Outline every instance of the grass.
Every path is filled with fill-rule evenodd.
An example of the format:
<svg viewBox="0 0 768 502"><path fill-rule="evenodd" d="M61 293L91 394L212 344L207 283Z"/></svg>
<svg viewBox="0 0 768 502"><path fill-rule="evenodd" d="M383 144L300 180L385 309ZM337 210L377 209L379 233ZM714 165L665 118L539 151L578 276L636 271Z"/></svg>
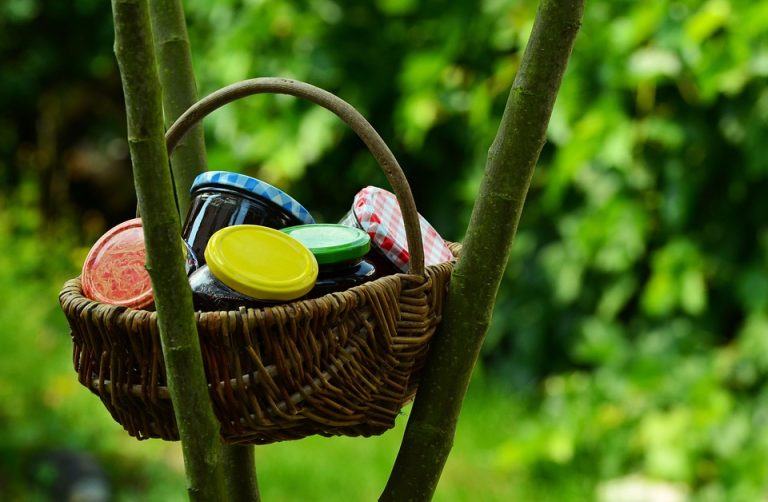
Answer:
<svg viewBox="0 0 768 502"><path fill-rule="evenodd" d="M180 444L153 440L140 442L130 437L113 421L98 399L77 384L75 372L68 368L68 347L62 345L47 355L58 358L45 372L40 402L23 404L16 415L3 417L0 438L4 446L0 463L0 480L5 480L8 500L41 500L45 489L30 472L29 463L36 453L42 450L63 448L88 452L95 456L106 470L118 501L186 501ZM327 438L317 437L257 447L256 459L261 491L264 501L328 501L339 500L360 501L375 500L383 487L396 454L406 421L404 414L398 420L396 428L378 437L366 438ZM435 501L510 500L519 496L515 479L497 466L495 446L514 424L511 402L494 396L485 388L473 387L458 431L456 444L435 497ZM8 379L3 365L3 382Z"/></svg>
<svg viewBox="0 0 768 502"><path fill-rule="evenodd" d="M260 485L265 501L321 500L375 500L384 486L397 453L407 418L405 414L398 419L396 428L379 437L369 438L308 438L304 440L264 446L256 449ZM470 391L470 396L460 424L454 449L446 467L435 497L435 501L509 500L516 495L514 480L495 465L495 447L499 438L495 439L489 432L504 434L514 423L510 399L498 400L487 387L474 386Z"/></svg>

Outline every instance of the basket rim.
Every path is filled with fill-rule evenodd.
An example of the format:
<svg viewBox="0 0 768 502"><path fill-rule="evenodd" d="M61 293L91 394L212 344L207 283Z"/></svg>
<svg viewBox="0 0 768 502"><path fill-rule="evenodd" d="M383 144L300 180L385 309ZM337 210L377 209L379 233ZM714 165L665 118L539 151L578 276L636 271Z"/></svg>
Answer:
<svg viewBox="0 0 768 502"><path fill-rule="evenodd" d="M374 284L389 281L397 281L401 284L408 282L420 285L428 281L428 272L434 272L447 263L454 265L460 253L462 245L456 242L445 241L454 256L454 260L433 265L426 266L424 276L403 272L387 275L343 291L335 292L316 298L305 299L287 302L276 305L257 308L247 307L241 307L237 310L202 311L198 310L194 311L196 323L204 322L208 318L217 317L230 312L241 312L241 310L257 312L262 312L273 309L301 305L311 308L313 303L327 297L337 295L353 295L355 290L367 288ZM135 309L129 307L100 302L85 296L83 289L80 275L66 280L59 294L60 302L63 306L64 298L74 296L78 303L84 304L84 308L94 308L102 306L115 313L119 312L125 314L157 316L157 312L153 310ZM75 287L77 291L73 293L67 290L71 287Z"/></svg>

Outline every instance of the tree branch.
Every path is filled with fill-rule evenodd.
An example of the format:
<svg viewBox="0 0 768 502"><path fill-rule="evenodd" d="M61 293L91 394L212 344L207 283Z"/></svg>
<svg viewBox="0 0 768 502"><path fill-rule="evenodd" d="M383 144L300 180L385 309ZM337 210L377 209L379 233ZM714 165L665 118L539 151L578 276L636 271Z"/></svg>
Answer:
<svg viewBox="0 0 768 502"><path fill-rule="evenodd" d="M159 73L163 94L163 106L165 114L165 123L168 127L190 106L197 100L197 91L193 68L184 12L181 0L151 0L149 4L155 45L155 51L159 66ZM207 166L203 128L201 124L196 124L180 142L171 155L171 162L179 212L182 217L186 214L189 203L189 190L196 175L206 170Z"/></svg>
<svg viewBox="0 0 768 502"><path fill-rule="evenodd" d="M224 453L224 466L227 486L228 502L260 502L260 497L257 480L254 457L254 447L249 445L226 445Z"/></svg>
<svg viewBox="0 0 768 502"><path fill-rule="evenodd" d="M126 105L129 144L139 207L142 215L147 253L147 268L151 277L162 345L166 366L169 389L182 442L190 500L224 500L219 425L214 415L208 393L193 311L191 293L184 268L179 231L179 219L174 202L163 128L161 94L147 4L147 0L112 0L115 34L115 52L121 75Z"/></svg>
<svg viewBox="0 0 768 502"><path fill-rule="evenodd" d="M464 241L462 252L453 275L439 333L434 337L421 382L395 465L380 501L425 501L431 499L451 448L461 405L491 317L496 296L518 225L532 175L545 140L549 118L580 25L584 0L543 0L540 4L531 36L510 93L497 135L489 151L485 172Z"/></svg>

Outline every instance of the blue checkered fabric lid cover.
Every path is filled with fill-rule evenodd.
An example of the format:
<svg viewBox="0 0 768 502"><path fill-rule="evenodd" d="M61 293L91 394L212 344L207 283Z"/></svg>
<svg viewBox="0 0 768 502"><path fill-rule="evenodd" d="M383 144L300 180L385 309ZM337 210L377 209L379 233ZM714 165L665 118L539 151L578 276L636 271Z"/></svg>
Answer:
<svg viewBox="0 0 768 502"><path fill-rule="evenodd" d="M191 192L200 187L215 185L234 188L247 191L273 202L300 220L303 224L314 224L315 220L307 210L297 201L281 190L261 180L242 174L225 171L207 171L197 176L192 185Z"/></svg>

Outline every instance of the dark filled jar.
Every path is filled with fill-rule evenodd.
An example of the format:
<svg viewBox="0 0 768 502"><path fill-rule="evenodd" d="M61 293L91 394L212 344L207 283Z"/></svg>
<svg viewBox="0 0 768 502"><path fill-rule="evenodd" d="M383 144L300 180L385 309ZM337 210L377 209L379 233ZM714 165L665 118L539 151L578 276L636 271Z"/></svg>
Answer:
<svg viewBox="0 0 768 502"><path fill-rule="evenodd" d="M334 292L342 291L377 278L376 269L371 262L364 258L370 249L370 238L366 233L359 229L338 224L316 224L314 225L303 225L282 229L282 231L302 243L312 252L316 259L319 267L318 277L314 287L309 293L309 297L317 297Z"/></svg>
<svg viewBox="0 0 768 502"><path fill-rule="evenodd" d="M236 310L240 307L253 308L259 308L272 305L276 303L263 300L259 300L240 293L221 282L210 270L207 264L199 268L190 277L190 284L193 294L193 302L195 310L204 311L223 311Z"/></svg>
<svg viewBox="0 0 768 502"><path fill-rule="evenodd" d="M196 255L192 250L188 243L182 239L183 246L183 250L185 262L185 269L187 276L191 275L194 271L198 269L200 265Z"/></svg>
<svg viewBox="0 0 768 502"><path fill-rule="evenodd" d="M410 257L406 233L399 204L394 194L384 189L368 186L359 191L355 196L350 210L339 223L361 229L371 237L371 251L367 258L376 264L380 276L401 272L408 272ZM418 218L421 232L425 266L434 265L456 259L443 239L427 220L419 214Z"/></svg>
<svg viewBox="0 0 768 502"><path fill-rule="evenodd" d="M318 265L312 253L302 244L286 234L271 228L255 225L238 225L224 228L212 234L204 253L207 262L190 276L190 281L195 309L204 311L236 310L242 306L248 308L259 308L302 298L312 289L318 274Z"/></svg>
<svg viewBox="0 0 768 502"><path fill-rule="evenodd" d="M261 180L237 173L222 171L209 171L196 176L191 188L191 203L183 226L182 235L189 244L200 265L205 264L205 249L209 239L219 229L234 225L247 224L259 225L278 229L293 225L314 223L312 216L301 204L284 192Z"/></svg>

